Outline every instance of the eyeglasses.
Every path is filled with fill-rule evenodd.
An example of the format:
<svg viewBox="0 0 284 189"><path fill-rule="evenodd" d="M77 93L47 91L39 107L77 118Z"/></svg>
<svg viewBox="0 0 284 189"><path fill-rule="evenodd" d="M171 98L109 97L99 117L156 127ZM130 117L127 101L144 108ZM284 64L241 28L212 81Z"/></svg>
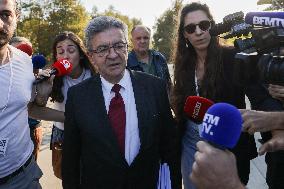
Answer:
<svg viewBox="0 0 284 189"><path fill-rule="evenodd" d="M211 22L207 20L202 20L204 21L200 21L198 24L193 24L192 23L187 25L184 27L184 31L185 31L189 34L191 34L195 32L196 28L197 25L198 25L201 30L203 31L207 31L211 26Z"/></svg>
<svg viewBox="0 0 284 189"><path fill-rule="evenodd" d="M117 54L125 53L127 50L128 45L127 44L126 42L118 42L112 45L104 45L100 46L94 50L90 50L90 52L96 53L99 57L103 57L108 55L110 52L110 50L112 47Z"/></svg>

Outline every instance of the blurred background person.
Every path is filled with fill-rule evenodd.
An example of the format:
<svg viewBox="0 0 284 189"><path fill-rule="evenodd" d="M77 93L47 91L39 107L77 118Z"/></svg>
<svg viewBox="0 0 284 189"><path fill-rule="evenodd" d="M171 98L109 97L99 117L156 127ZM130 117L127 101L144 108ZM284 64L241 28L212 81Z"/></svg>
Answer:
<svg viewBox="0 0 284 189"><path fill-rule="evenodd" d="M134 26L131 32L131 38L133 46L132 52L131 50L129 54L128 53L127 67L132 70L141 71L158 77L162 79L166 82L169 93L172 84L168 68L166 59L163 54L159 52L149 48L150 44L151 32L150 28L147 27L142 25L137 25L135 26Z"/></svg>

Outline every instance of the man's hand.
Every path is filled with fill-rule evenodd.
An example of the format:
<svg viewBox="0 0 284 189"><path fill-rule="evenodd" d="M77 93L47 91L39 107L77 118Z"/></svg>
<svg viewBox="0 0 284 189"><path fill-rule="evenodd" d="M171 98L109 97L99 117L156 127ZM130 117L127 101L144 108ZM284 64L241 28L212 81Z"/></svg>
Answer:
<svg viewBox="0 0 284 189"><path fill-rule="evenodd" d="M268 90L271 96L274 98L280 100L283 104L284 102L284 86L276 85L269 84Z"/></svg>
<svg viewBox="0 0 284 189"><path fill-rule="evenodd" d="M216 148L205 142L199 141L197 144L198 151L195 154L195 161L192 168L192 172L190 178L195 185L199 189L220 189L218 188L227 189L244 189L244 188L240 181L238 176L236 164L236 160L233 154L227 150L224 151Z"/></svg>
<svg viewBox="0 0 284 189"><path fill-rule="evenodd" d="M284 150L284 130L273 130L275 131L271 131L272 137L272 138L261 146L258 153L260 154L258 155L262 155L267 152L272 152L282 150Z"/></svg>
<svg viewBox="0 0 284 189"><path fill-rule="evenodd" d="M244 132L248 132L249 134L253 134L256 132L265 132L278 129L284 129L284 112L267 112L251 110L240 109L241 115L242 113L243 123L243 130Z"/></svg>

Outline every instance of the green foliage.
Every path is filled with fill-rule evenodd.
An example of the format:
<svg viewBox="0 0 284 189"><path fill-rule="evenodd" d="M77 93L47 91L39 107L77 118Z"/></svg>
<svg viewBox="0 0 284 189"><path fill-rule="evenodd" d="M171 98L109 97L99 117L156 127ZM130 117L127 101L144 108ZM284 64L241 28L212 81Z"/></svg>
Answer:
<svg viewBox="0 0 284 189"><path fill-rule="evenodd" d="M22 13L18 24L17 33L18 36L23 36L28 38L31 40L35 52L39 52L44 54L50 58L51 56L52 44L54 39L56 35L64 31L72 31L78 35L83 39L83 31L86 25L90 18L84 7L76 0L56 0L46 1L42 2L41 0L31 0L27 1L20 3L20 9Z"/></svg>
<svg viewBox="0 0 284 189"><path fill-rule="evenodd" d="M164 54L167 59L168 61L170 57L172 52L173 46L173 41L175 29L177 24L176 19L180 10L182 6L182 0L175 0L171 8L168 9L157 19L156 24L154 28L155 32L153 36L153 48L157 50Z"/></svg>
<svg viewBox="0 0 284 189"><path fill-rule="evenodd" d="M130 18L127 16L122 14L118 11L112 6L109 7L109 8L102 13L98 13L92 16L98 16L102 15L111 16L119 19L125 23L128 27L128 39L132 38L131 37L131 35L130 31L132 30L133 26L142 24L142 23L141 19L135 18ZM129 43L130 49L132 46L131 39L130 41L129 39Z"/></svg>
<svg viewBox="0 0 284 189"><path fill-rule="evenodd" d="M269 7L265 9L267 11L276 10L280 10L282 9L283 11L284 5L284 0L258 0L257 5L266 5L264 4L270 5Z"/></svg>

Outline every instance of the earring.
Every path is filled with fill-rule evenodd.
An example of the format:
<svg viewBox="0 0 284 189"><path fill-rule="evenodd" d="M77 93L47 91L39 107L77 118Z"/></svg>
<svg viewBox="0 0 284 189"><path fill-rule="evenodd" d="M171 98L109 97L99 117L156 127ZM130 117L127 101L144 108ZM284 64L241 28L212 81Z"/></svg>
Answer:
<svg viewBox="0 0 284 189"><path fill-rule="evenodd" d="M188 39L185 39L185 45L187 49L189 47L189 43L190 43Z"/></svg>

